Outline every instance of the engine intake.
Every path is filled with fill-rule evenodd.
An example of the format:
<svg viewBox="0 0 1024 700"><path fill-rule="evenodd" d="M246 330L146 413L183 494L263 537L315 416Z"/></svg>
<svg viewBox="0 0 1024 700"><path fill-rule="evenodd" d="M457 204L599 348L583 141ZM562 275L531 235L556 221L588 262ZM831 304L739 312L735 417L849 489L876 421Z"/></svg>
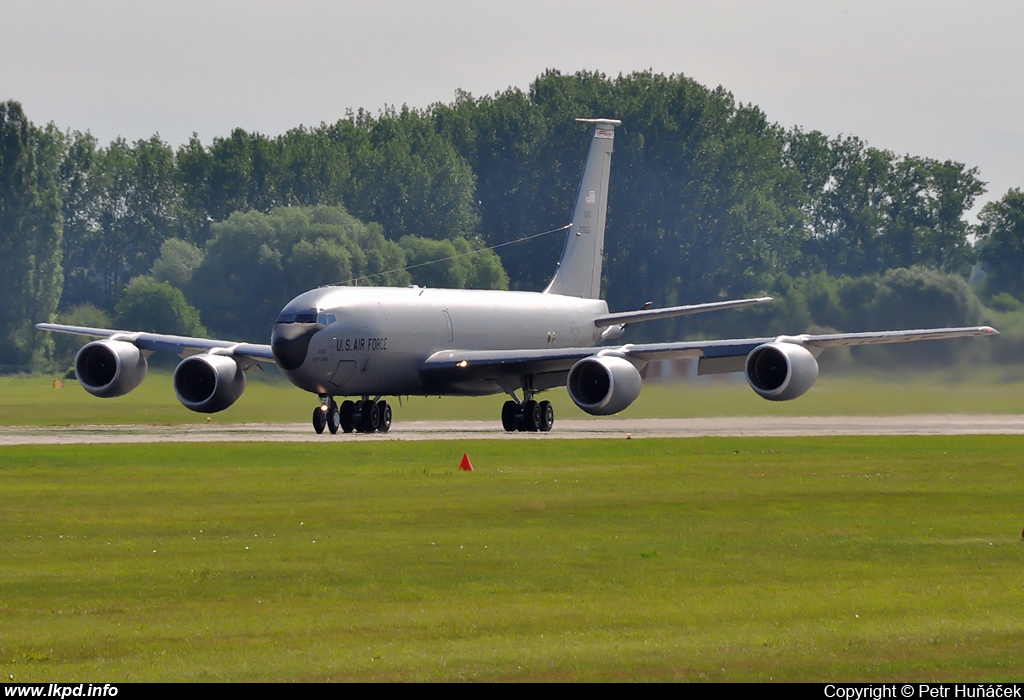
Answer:
<svg viewBox="0 0 1024 700"><path fill-rule="evenodd" d="M745 376L752 389L763 398L774 401L782 401L794 399L804 394L812 387L818 376L818 365L812 353L803 346L785 342L772 342L759 346L748 354L745 365Z"/></svg>
<svg viewBox="0 0 1024 700"><path fill-rule="evenodd" d="M641 375L632 363L620 357L599 355L580 360L570 369L567 380L568 393L577 406L591 415L609 415L624 410L638 397L642 386Z"/></svg>
<svg viewBox="0 0 1024 700"><path fill-rule="evenodd" d="M119 397L128 393L140 385L148 373L148 362L138 347L129 342L106 339L91 342L82 347L76 355L74 363L76 377L83 388L92 395L103 398Z"/></svg>
<svg viewBox="0 0 1024 700"><path fill-rule="evenodd" d="M189 357L178 364L173 377L173 384L178 400L187 408L193 411L204 413L213 413L224 410L234 404L246 389L246 374L234 359L221 355L202 354Z"/></svg>

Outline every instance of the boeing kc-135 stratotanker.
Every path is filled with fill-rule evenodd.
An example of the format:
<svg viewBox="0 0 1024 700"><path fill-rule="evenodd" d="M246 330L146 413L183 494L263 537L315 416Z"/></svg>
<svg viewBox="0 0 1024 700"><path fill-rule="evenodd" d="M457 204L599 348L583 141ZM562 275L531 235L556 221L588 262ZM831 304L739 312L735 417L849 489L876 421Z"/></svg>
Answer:
<svg viewBox="0 0 1024 700"><path fill-rule="evenodd" d="M73 363L78 380L88 393L101 397L118 397L135 389L147 375L147 355L167 351L183 357L172 377L178 400L189 410L208 413L224 410L238 400L246 386L245 370L262 362L275 362L289 382L320 397L311 419L316 432L385 432L391 427L392 407L383 397L407 395L510 395L500 414L506 431L551 431L555 416L550 402L535 400L539 393L564 384L576 405L591 415L611 415L628 407L639 395L647 364L658 359L698 358L698 374L743 372L751 388L766 400L793 400L809 390L818 376L817 355L830 347L997 334L990 326L643 344L599 345L620 336L631 323L763 303L768 297L611 313L599 294L611 155L617 119L583 119L595 128L574 212L558 268L544 292L334 286L312 289L289 302L277 317L268 345L41 323L36 328L99 338L81 348ZM336 397L358 398L337 404Z"/></svg>

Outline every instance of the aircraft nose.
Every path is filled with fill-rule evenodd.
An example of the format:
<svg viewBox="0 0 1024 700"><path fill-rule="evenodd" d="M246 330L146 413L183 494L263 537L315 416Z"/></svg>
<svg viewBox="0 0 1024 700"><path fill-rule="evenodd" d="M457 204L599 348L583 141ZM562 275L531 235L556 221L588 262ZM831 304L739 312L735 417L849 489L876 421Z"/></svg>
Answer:
<svg viewBox="0 0 1024 700"><path fill-rule="evenodd" d="M271 337L271 350L279 367L286 370L296 370L302 365L306 357L310 341L314 334L323 327L317 323L277 323L274 328Z"/></svg>

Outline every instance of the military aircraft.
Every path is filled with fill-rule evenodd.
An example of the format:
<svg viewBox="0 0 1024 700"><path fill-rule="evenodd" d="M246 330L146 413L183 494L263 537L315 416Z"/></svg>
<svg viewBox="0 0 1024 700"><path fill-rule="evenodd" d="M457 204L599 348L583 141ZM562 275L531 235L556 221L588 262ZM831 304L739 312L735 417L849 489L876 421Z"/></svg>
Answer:
<svg viewBox="0 0 1024 700"><path fill-rule="evenodd" d="M648 364L659 359L698 358L698 374L743 372L751 388L768 401L794 400L810 389L818 376L817 356L828 347L998 334L990 326L643 344L600 345L623 334L628 324L769 302L766 297L612 313L599 295L611 156L617 119L581 119L595 128L561 261L544 292L329 286L311 290L290 301L281 311L272 330L269 345L41 323L36 328L97 338L78 351L73 366L83 389L98 397L118 397L135 389L147 375L147 357L157 351L182 356L172 378L178 400L189 410L210 413L224 410L238 400L246 387L246 370L261 363L275 363L289 381L320 398L311 418L315 432L388 432L392 421L392 406L382 397L408 395L510 395L500 414L505 431L550 431L555 420L551 402L535 400L537 393L564 385L575 404L592 416L622 412L638 397Z"/></svg>

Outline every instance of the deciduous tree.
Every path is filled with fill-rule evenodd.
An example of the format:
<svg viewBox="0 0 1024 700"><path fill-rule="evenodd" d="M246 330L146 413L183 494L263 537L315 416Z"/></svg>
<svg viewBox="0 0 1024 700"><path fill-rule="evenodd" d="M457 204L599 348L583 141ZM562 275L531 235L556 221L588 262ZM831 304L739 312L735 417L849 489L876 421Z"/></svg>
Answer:
<svg viewBox="0 0 1024 700"><path fill-rule="evenodd" d="M0 103L0 365L25 365L40 360L50 341L32 330L34 322L49 320L58 307L63 280L61 251L62 221L58 176L61 148L60 134L55 128L39 129L28 120L18 102Z"/></svg>

